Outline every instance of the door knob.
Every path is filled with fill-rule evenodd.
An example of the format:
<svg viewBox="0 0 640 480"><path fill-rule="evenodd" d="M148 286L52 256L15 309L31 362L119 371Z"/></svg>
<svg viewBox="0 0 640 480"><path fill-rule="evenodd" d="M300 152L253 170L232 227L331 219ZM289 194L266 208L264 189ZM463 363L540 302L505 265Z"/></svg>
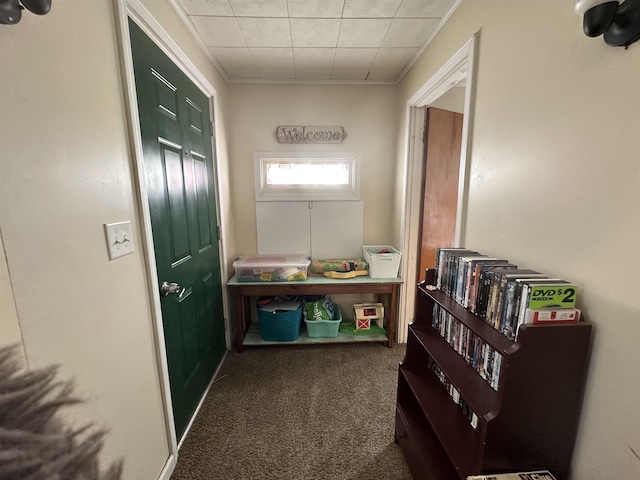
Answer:
<svg viewBox="0 0 640 480"><path fill-rule="evenodd" d="M180 285L174 282L170 283L166 281L164 281L161 286L160 288L160 292L162 296L167 296L170 294L175 294L180 292L181 290Z"/></svg>

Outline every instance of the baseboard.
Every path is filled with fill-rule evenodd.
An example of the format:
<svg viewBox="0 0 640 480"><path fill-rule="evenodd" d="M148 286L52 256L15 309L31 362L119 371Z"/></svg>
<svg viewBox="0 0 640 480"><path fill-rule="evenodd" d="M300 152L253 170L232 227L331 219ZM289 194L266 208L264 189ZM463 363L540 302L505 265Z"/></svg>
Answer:
<svg viewBox="0 0 640 480"><path fill-rule="evenodd" d="M157 480L169 480L175 468L176 464L176 457L174 454L170 454Z"/></svg>

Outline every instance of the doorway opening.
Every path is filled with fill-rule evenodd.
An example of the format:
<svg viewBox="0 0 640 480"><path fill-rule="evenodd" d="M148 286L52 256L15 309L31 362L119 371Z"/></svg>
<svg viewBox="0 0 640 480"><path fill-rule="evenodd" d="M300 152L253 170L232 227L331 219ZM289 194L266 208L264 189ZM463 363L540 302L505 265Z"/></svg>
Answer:
<svg viewBox="0 0 640 480"><path fill-rule="evenodd" d="M402 251L406 252L402 264L402 278L407 279L400 296L400 306L397 342L406 343L408 325L413 321L414 313L415 291L413 280L419 277L419 257L421 234L421 214L423 206L422 184L424 173L424 147L422 136L425 126L425 110L452 89L464 86L464 101L457 197L453 246L459 246L464 236L464 222L466 210L468 175L468 163L470 159L472 113L475 77L474 73L475 55L478 33L476 33L419 89L409 99L406 106L407 142L407 155L405 173L404 209L402 223Z"/></svg>

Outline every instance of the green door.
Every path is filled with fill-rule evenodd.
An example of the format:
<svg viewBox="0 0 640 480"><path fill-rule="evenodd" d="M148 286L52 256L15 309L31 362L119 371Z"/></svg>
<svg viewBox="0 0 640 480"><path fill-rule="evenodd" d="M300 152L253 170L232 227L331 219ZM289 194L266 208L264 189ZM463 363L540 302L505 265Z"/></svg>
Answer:
<svg viewBox="0 0 640 480"><path fill-rule="evenodd" d="M143 149L144 165L159 284L165 282L178 284L176 292L162 297L161 306L176 434L181 438L226 349L225 341L213 167L213 156L209 100L163 52L131 20L129 21Z"/></svg>

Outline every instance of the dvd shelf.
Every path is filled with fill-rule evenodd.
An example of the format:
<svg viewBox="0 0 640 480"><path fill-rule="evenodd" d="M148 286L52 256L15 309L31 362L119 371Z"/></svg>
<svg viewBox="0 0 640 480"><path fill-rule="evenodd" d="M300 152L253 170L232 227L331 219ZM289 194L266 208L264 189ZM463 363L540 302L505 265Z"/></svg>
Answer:
<svg viewBox="0 0 640 480"><path fill-rule="evenodd" d="M450 313L444 309L438 304L435 304L432 319L432 325L457 353L463 357L467 363L471 365L481 377L489 383L495 391L498 387L502 358L498 352Z"/></svg>
<svg viewBox="0 0 640 480"><path fill-rule="evenodd" d="M434 270L434 286L459 305L465 307L513 341L516 337L520 326L525 323L542 323L546 321L578 322L581 312L575 309L578 286L560 278L551 278L543 273L525 268L521 268L505 259L493 257L462 248L442 248L436 250L436 266Z"/></svg>
<svg viewBox="0 0 640 480"><path fill-rule="evenodd" d="M550 471L560 480L568 478L579 418L587 358L592 326L585 322L521 325L517 337L512 339L464 306L463 293L457 299L437 288L435 270L427 270L426 280L417 286L415 318L409 329L405 358L399 366L396 416L395 439L402 449L415 479L462 480L471 475L544 469Z"/></svg>

